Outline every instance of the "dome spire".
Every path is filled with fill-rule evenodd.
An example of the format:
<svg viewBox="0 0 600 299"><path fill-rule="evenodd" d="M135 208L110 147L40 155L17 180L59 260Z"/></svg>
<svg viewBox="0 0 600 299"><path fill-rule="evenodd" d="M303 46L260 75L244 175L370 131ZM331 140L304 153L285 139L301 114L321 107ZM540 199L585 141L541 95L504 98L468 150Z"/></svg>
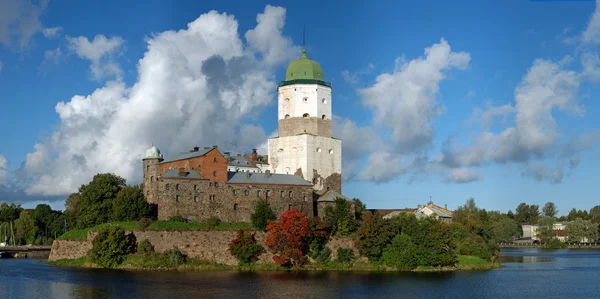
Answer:
<svg viewBox="0 0 600 299"><path fill-rule="evenodd" d="M306 51L306 26L304 23L303 36L303 40L302 53L301 58L307 58Z"/></svg>

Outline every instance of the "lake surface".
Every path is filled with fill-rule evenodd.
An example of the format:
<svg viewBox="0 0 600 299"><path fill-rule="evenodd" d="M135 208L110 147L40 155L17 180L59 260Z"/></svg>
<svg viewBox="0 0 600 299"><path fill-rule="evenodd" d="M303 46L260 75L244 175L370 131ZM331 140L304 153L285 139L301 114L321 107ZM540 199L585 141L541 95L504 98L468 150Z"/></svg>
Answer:
<svg viewBox="0 0 600 299"><path fill-rule="evenodd" d="M54 267L41 264L36 260L0 259L0 298L260 298L457 298L585 298L600 297L600 250L566 250L512 249L503 251L503 268L489 271L444 273L357 273L335 272L304 272L298 273L276 272L247 273L229 272L132 272L97 269L77 269Z"/></svg>

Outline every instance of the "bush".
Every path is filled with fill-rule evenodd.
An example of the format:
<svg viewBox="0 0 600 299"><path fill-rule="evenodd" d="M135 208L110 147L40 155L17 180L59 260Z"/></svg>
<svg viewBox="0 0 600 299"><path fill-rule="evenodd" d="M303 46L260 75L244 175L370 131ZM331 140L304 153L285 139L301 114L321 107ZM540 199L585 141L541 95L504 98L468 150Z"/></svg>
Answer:
<svg viewBox="0 0 600 299"><path fill-rule="evenodd" d="M121 264L127 255L133 251L135 242L133 234L126 235L123 228L116 226L110 226L104 228L99 231L97 236L93 239L91 253L92 261L102 266L110 268Z"/></svg>
<svg viewBox="0 0 600 299"><path fill-rule="evenodd" d="M255 205L255 209L253 214L251 214L251 220L253 227L259 230L265 231L267 226L270 221L276 220L276 216L274 212L270 206L267 200L258 200Z"/></svg>
<svg viewBox="0 0 600 299"><path fill-rule="evenodd" d="M215 229L221 222L221 221L218 217L214 216L212 216L206 220L206 224L209 229Z"/></svg>
<svg viewBox="0 0 600 299"><path fill-rule="evenodd" d="M324 264L328 263L330 260L331 250L327 247L322 244L316 239L314 239L310 246L310 250L308 254L312 259L319 263Z"/></svg>
<svg viewBox="0 0 600 299"><path fill-rule="evenodd" d="M236 257L240 265L248 264L256 261L260 255L264 252L264 248L262 246L258 245L254 235L250 230L239 230L238 234L236 239L232 240L229 246L229 250L234 257Z"/></svg>
<svg viewBox="0 0 600 299"><path fill-rule="evenodd" d="M415 268L419 263L417 254L418 250L417 246L413 243L408 235L404 234L399 234L393 239L392 243L387 246L384 250L382 256L382 260L384 264L390 267L400 270L410 270Z"/></svg>
<svg viewBox="0 0 600 299"><path fill-rule="evenodd" d="M136 226L137 230L141 231L145 231L152 223L153 222L152 219L148 218L143 218L139 220L138 220L136 224Z"/></svg>
<svg viewBox="0 0 600 299"><path fill-rule="evenodd" d="M169 218L169 221L172 222L180 222L187 223L188 221L189 220L179 215L176 216L173 216Z"/></svg>
<svg viewBox="0 0 600 299"><path fill-rule="evenodd" d="M350 248L338 248L337 251L337 262L345 264L349 264L353 260L354 254L353 250Z"/></svg>
<svg viewBox="0 0 600 299"><path fill-rule="evenodd" d="M492 257L492 254L486 243L478 236L474 237L465 239L458 247L458 253L461 255L474 256L479 257L485 260L490 261Z"/></svg>
<svg viewBox="0 0 600 299"><path fill-rule="evenodd" d="M148 254L154 252L154 248L150 242L146 239L145 239L138 244L137 252L143 253L144 254Z"/></svg>
<svg viewBox="0 0 600 299"><path fill-rule="evenodd" d="M180 265L185 264L187 260L187 255L182 252L176 247L175 248L164 253L168 258L168 266L171 267L176 267Z"/></svg>

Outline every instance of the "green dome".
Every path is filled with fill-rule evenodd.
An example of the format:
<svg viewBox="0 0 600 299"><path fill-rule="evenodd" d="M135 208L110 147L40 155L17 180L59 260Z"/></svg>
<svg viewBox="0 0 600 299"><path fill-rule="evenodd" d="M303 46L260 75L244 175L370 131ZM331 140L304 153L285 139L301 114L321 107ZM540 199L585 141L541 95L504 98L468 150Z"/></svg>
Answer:
<svg viewBox="0 0 600 299"><path fill-rule="evenodd" d="M324 77L322 69L320 65L316 61L312 60L306 56L306 51L304 48L303 51L302 56L298 59L290 63L287 69L286 73L286 77L285 81L300 80L311 80L324 81Z"/></svg>

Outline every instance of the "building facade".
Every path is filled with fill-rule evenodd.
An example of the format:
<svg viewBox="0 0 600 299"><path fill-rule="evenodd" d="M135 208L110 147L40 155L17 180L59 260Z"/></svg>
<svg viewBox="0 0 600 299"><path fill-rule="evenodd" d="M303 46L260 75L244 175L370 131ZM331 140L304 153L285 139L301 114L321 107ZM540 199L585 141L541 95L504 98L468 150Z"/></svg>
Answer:
<svg viewBox="0 0 600 299"><path fill-rule="evenodd" d="M342 154L341 140L332 137L332 93L331 84L324 81L323 71L318 63L308 58L304 49L302 56L288 66L285 81L281 82L278 88L278 137L268 139L269 164L271 172L281 174L294 174L299 175L313 184L316 190L330 190L342 193L341 186Z"/></svg>

